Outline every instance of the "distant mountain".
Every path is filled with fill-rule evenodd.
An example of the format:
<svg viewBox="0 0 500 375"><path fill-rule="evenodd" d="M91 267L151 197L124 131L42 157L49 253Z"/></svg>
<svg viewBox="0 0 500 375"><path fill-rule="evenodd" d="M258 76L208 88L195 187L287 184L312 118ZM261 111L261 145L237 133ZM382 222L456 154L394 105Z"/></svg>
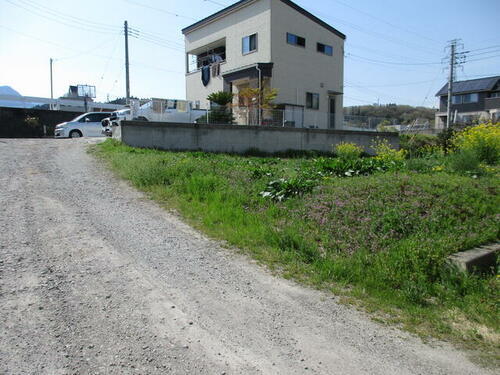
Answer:
<svg viewBox="0 0 500 375"><path fill-rule="evenodd" d="M0 86L0 95L7 95L16 96L20 96L22 95L15 90L9 86Z"/></svg>

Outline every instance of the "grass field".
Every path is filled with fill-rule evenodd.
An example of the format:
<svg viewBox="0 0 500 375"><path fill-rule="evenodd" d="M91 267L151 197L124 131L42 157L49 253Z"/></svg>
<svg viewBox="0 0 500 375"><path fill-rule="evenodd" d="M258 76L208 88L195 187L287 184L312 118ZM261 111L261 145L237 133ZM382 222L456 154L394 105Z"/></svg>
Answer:
<svg viewBox="0 0 500 375"><path fill-rule="evenodd" d="M224 240L284 276L315 287L328 289L343 296L344 300L368 311L379 321L397 325L425 337L437 337L477 349L489 358L499 359L500 330L499 325L499 279L495 273L479 276L462 274L446 266L446 257L455 252L498 240L500 216L499 181L497 175L480 177L447 173L432 167L437 161L417 162L419 173L409 167L389 169L364 176L340 177L330 172L337 161L327 157L303 157L289 158L240 156L194 152L167 152L132 148L109 140L95 147L95 152L110 164L113 170L166 207L177 211L191 224L214 238Z"/></svg>

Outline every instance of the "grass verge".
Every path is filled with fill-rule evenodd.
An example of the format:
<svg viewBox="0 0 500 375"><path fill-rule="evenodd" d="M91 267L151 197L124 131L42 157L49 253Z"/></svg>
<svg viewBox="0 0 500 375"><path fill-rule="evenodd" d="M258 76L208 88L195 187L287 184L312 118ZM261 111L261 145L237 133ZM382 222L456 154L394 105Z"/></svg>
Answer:
<svg viewBox="0 0 500 375"><path fill-rule="evenodd" d="M500 201L498 194L498 178L494 176L475 178L441 172L388 171L374 175L345 178L321 175L317 168L326 163L313 158L293 158L251 157L195 152L168 152L132 148L109 140L95 147L95 152L121 176L162 204L181 213L190 223L212 237L225 240L285 276L316 287L327 288L345 296L347 300L371 312L377 320L398 325L423 337L433 337L459 343L498 363L500 357L499 298L499 279L496 274L476 276L459 273L446 267L445 259L450 254L499 239Z"/></svg>

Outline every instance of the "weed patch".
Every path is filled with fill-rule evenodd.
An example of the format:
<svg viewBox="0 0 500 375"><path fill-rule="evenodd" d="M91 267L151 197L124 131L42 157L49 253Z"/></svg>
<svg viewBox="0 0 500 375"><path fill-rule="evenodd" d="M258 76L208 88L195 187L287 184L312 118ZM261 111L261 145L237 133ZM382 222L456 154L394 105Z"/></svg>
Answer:
<svg viewBox="0 0 500 375"><path fill-rule="evenodd" d="M317 287L336 289L388 322L398 322L410 330L424 336L431 335L482 348L498 355L499 278L495 275L466 275L446 267L447 255L499 239L500 207L498 173L484 173L473 178L467 173L455 173L450 166L450 156L436 156L407 160L389 150L380 158L355 157L335 158L321 156L285 158L145 150L134 149L113 141L107 141L97 146L97 152L121 175L165 205L176 209L193 225L215 238L223 239L271 267L279 269L283 275ZM471 170L475 169L467 165L456 170Z"/></svg>

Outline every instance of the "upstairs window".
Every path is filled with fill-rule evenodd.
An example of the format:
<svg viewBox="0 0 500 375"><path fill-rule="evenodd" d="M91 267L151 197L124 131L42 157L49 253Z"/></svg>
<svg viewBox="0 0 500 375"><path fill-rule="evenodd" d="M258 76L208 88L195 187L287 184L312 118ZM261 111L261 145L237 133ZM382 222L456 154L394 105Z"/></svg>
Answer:
<svg viewBox="0 0 500 375"><path fill-rule="evenodd" d="M306 108L311 109L319 109L319 95L320 94L307 92L306 95Z"/></svg>
<svg viewBox="0 0 500 375"><path fill-rule="evenodd" d="M452 98L452 104L460 104L475 103L479 101L478 93L469 93L471 94L453 95Z"/></svg>
<svg viewBox="0 0 500 375"><path fill-rule="evenodd" d="M246 36L242 38L242 52L243 54L247 54L249 53L257 50L257 34L251 34L253 35Z"/></svg>
<svg viewBox="0 0 500 375"><path fill-rule="evenodd" d="M474 103L478 102L478 93L472 93L470 94L461 95L463 96L463 103Z"/></svg>
<svg viewBox="0 0 500 375"><path fill-rule="evenodd" d="M305 47L306 43L306 42L305 38L295 35L296 34L287 33L287 43L290 44L298 46Z"/></svg>
<svg viewBox="0 0 500 375"><path fill-rule="evenodd" d="M333 55L333 48L332 46L323 44L318 42L317 45L317 52L318 52L331 56Z"/></svg>

